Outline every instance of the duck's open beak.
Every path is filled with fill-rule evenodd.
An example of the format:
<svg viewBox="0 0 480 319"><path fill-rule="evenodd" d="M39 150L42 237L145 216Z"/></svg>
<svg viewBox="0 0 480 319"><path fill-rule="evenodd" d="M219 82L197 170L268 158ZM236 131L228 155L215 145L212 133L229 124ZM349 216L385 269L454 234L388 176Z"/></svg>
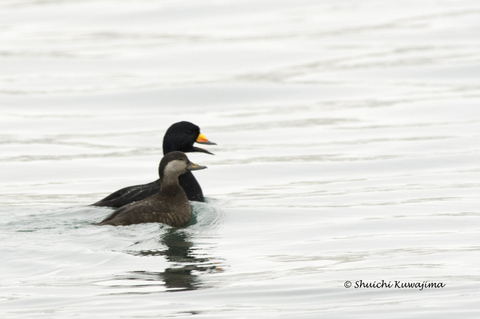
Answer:
<svg viewBox="0 0 480 319"><path fill-rule="evenodd" d="M201 144L212 145L217 145L217 144L208 140L205 135L204 135L200 133L197 138L196 142ZM197 152L201 152L213 155L215 155L209 151L202 148L197 147L193 147L193 150Z"/></svg>
<svg viewBox="0 0 480 319"><path fill-rule="evenodd" d="M202 166L194 163L193 162L189 162L187 166L187 170L189 171L196 170L206 169L207 168L206 166Z"/></svg>

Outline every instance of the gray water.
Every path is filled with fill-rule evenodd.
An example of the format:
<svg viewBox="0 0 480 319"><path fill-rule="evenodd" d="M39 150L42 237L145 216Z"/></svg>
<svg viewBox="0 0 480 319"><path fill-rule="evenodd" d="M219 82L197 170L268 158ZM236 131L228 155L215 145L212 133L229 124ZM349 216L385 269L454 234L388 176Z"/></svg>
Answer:
<svg viewBox="0 0 480 319"><path fill-rule="evenodd" d="M476 1L270 1L167 1L7 0L0 2L0 257L0 318L479 318L480 208L480 3ZM186 119L200 126L203 134L219 145L206 147L216 155L189 153L189 159L210 168L195 173L207 198L207 203L195 203L192 225L180 230L153 223L116 228L92 226L113 210L87 206L119 188L156 180L164 132L173 123ZM398 288L395 284L435 283L437 288ZM378 289L359 285L378 283Z"/></svg>

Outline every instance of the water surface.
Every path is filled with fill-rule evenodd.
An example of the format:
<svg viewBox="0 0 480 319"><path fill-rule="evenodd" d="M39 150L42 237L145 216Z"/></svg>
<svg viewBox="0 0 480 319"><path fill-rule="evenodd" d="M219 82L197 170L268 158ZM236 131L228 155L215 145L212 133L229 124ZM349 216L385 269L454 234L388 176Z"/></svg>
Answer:
<svg viewBox="0 0 480 319"><path fill-rule="evenodd" d="M425 318L478 318L479 279L480 101L480 5L473 1L322 1L204 1L43 1L25 0L0 3L0 201L0 255L0 313L2 318L156 318L160 317L235 318ZM155 223L114 228L93 226L113 210L87 206L117 189L156 180L163 136L170 124L183 120L193 121L216 146L207 146L216 155L188 154L191 160L210 168L195 173L208 199L206 203L194 203L194 217L190 226L179 230ZM443 283L444 288L354 288L360 282Z"/></svg>

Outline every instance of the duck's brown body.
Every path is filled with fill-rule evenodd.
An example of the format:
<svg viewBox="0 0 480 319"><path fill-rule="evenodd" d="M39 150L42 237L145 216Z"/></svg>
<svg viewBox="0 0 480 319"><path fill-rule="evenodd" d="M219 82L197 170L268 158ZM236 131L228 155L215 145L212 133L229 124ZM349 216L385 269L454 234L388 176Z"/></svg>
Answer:
<svg viewBox="0 0 480 319"><path fill-rule="evenodd" d="M191 217L192 209L187 197L182 189L179 185L176 189L163 190L156 194L142 201L134 202L124 206L117 210L98 225L111 225L115 226L157 222L169 225L175 227L183 227L188 223Z"/></svg>
<svg viewBox="0 0 480 319"><path fill-rule="evenodd" d="M184 227L190 220L192 212L192 208L183 188L179 185L178 176L187 171L206 168L189 162L187 157L180 151L168 153L161 161L159 170L162 182L160 191L158 193L140 201L131 203L120 208L115 211L101 222L97 225L111 225L115 226L136 224L143 223L163 223L175 227Z"/></svg>

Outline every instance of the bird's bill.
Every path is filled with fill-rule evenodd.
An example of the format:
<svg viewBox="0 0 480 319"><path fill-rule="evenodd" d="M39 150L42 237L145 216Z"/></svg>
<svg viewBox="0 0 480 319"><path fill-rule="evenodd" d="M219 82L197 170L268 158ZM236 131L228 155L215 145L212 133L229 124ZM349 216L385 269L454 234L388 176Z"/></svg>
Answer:
<svg viewBox="0 0 480 319"><path fill-rule="evenodd" d="M189 162L189 164L187 166L187 170L191 171L194 170L199 170L208 168L206 166L202 166L194 163L193 162Z"/></svg>
<svg viewBox="0 0 480 319"><path fill-rule="evenodd" d="M200 133L197 138L196 141L197 143L209 145L217 145L217 144L208 140L205 135L204 135Z"/></svg>

